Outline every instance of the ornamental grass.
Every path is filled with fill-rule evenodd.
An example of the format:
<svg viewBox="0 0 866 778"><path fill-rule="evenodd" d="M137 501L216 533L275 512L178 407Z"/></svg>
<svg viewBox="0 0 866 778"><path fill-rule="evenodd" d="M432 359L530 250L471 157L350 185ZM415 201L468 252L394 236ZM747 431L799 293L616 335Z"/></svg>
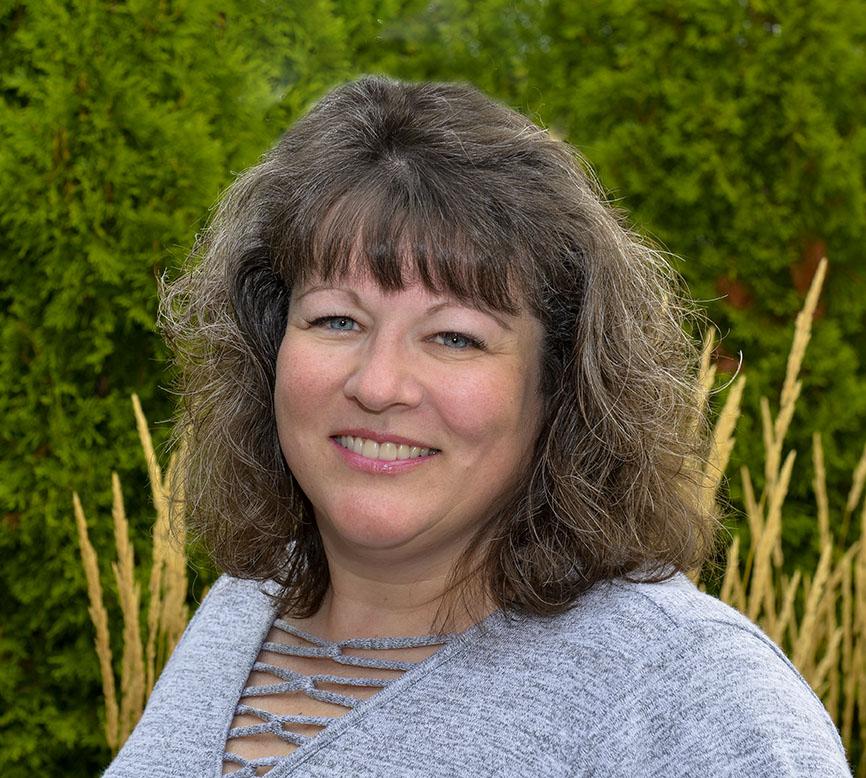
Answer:
<svg viewBox="0 0 866 778"><path fill-rule="evenodd" d="M120 670L120 700L117 695L107 614L104 604L97 557L89 540L85 516L77 493L73 493L73 503L90 604L89 612L95 628L95 644L100 667L105 708L105 740L113 754L119 750L141 716L146 701L161 670L179 639L188 621L185 539L182 527L175 527L176 535L172 536L169 518L170 485L181 451L171 456L165 479L157 461L147 423L137 395L132 395L132 402L140 440L145 457L156 515L152 538L152 556L149 580L147 614L142 614L140 585L136 582L134 559L119 477L112 472L114 533L117 559L112 565L123 622L123 649ZM146 622L146 644L142 635L141 622Z"/></svg>
<svg viewBox="0 0 866 778"><path fill-rule="evenodd" d="M813 491L816 499L815 533L819 536L821 552L814 571L796 570L789 578L783 571L783 508L797 451L784 451L784 442L802 387L798 375L811 335L812 321L827 269L826 257L819 264L796 323L777 412L774 417L767 397L760 400L764 449L763 476L764 484L760 497L755 494L751 469L744 465L740 470L750 547L744 552L738 534L728 548L719 598L754 620L785 652L823 702L840 731L849 759L860 749L856 775L866 775L866 633L866 500L859 509L860 533L854 544L844 546L851 520L857 513L866 480L866 445L857 464L844 508L839 516L830 516L821 433L812 434ZM743 374L734 379L715 426L713 453L707 466L708 499L714 499L734 443L734 433L746 379ZM715 378L715 366L709 366L713 343L711 331L705 341L701 369L704 403ZM699 571L690 576L703 588Z"/></svg>

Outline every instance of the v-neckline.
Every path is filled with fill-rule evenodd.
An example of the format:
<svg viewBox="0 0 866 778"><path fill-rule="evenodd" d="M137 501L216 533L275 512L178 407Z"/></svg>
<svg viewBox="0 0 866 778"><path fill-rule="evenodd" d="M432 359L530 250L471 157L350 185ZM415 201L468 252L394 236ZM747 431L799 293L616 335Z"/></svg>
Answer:
<svg viewBox="0 0 866 778"><path fill-rule="evenodd" d="M469 648L471 638L502 614L502 610L495 610L483 619L462 632L450 633L444 636L446 642L437 650L417 663L371 697L360 701L350 710L330 723L322 730L291 752L283 756L265 775L269 778L283 778L298 766L354 726L356 722L428 674L441 664ZM250 640L247 645L240 647L248 659L241 667L233 685L231 701L223 715L220 743L217 750L215 770L211 773L217 778L231 777L237 770L224 774L224 755L236 709L254 666L258 659L265 641L279 615L273 598L280 590L276 583L268 580L259 587L259 593L265 600L260 628L255 635L249 633Z"/></svg>

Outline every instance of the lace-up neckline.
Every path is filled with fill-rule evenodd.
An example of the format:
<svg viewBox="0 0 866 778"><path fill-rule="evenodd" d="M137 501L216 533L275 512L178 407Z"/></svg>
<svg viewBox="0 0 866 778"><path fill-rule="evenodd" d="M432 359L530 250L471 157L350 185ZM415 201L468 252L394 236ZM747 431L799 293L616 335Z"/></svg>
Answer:
<svg viewBox="0 0 866 778"><path fill-rule="evenodd" d="M458 633L412 637L358 638L333 642L299 629L278 617L263 644L235 711L232 726L229 730L223 757L223 771L237 778L251 778L262 775L288 758L289 754L315 738L328 726L429 658ZM382 652L391 653L392 657L383 656Z"/></svg>

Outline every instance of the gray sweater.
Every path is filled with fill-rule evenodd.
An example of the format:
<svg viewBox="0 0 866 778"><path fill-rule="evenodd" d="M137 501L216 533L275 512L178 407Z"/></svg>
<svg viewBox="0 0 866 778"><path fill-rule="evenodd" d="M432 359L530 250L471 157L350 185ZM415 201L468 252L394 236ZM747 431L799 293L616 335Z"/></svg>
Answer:
<svg viewBox="0 0 866 778"><path fill-rule="evenodd" d="M270 770L269 778L290 776L851 776L839 734L819 699L778 647L752 622L720 601L701 592L680 573L662 585L611 580L594 586L569 613L552 618L508 617L499 612L460 635L390 685L337 720ZM142 719L104 776L108 778L220 776L226 738L238 700L276 614L272 602L262 590L276 592L275 586L222 576L201 605L153 690Z"/></svg>

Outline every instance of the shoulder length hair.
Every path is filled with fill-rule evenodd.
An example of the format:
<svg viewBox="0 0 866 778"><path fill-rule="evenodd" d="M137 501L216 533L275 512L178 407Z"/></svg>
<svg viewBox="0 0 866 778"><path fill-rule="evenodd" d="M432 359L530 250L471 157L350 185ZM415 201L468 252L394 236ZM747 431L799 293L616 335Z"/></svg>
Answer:
<svg viewBox="0 0 866 778"><path fill-rule="evenodd" d="M713 498L708 499L699 476L711 435L699 398L699 348L686 326L699 315L664 256L628 228L577 151L521 115L464 83L409 83L369 75L334 88L293 125L259 163L241 175L223 196L210 225L200 236L180 277L161 284L160 326L179 367L180 408L174 440L186 439L187 451L179 472L183 519L223 571L242 578L276 580L282 587L281 607L298 618L315 614L330 583L327 562L311 504L288 468L279 445L273 406L276 356L285 330L291 288L311 278L340 279L354 255L384 290L402 290L407 268L433 293L451 293L464 303L517 314L526 309L543 324L543 424L524 474L490 511L453 573L452 590L463 580L480 580L498 606L517 612L554 615L570 607L595 582L643 570L643 580L661 580L699 567L712 554L719 517Z"/></svg>

